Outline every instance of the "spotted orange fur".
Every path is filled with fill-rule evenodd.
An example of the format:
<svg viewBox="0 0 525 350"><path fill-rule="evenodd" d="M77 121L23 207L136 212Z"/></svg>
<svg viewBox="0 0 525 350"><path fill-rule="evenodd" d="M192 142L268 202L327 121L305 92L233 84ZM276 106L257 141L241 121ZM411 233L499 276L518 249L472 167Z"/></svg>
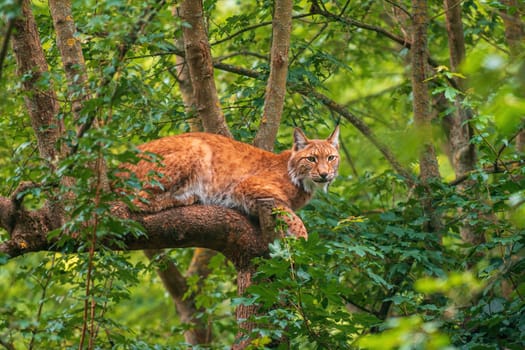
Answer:
<svg viewBox="0 0 525 350"><path fill-rule="evenodd" d="M320 187L325 189L336 177L339 163L338 146L339 127L325 140L309 140L299 128L294 131L294 144L292 149L278 154L271 153L220 135L205 133L190 133L166 137L149 142L138 147L143 153L143 159L135 165L127 165L126 168L135 173L138 178L146 183L139 195L142 199L135 202L140 211L156 212L172 207L189 205L198 203L222 206L239 210L251 215L257 216L257 199L266 198L273 198L278 208L288 214L281 217L287 223L289 233L299 237L307 237L307 232L302 222L294 212L310 200L316 188ZM159 156L160 162L152 162L150 153Z"/></svg>

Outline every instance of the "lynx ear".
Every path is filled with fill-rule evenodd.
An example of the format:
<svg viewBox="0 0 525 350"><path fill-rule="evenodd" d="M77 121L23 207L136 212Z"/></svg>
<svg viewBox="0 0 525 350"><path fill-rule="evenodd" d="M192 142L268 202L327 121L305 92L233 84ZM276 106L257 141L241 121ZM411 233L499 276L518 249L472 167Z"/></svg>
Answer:
<svg viewBox="0 0 525 350"><path fill-rule="evenodd" d="M337 125L332 133L327 139L328 142L332 144L335 148L338 148L339 146L339 125Z"/></svg>
<svg viewBox="0 0 525 350"><path fill-rule="evenodd" d="M298 128L295 128L294 133L294 144L293 149L294 151L298 151L306 147L306 146L309 142L308 138L307 138L302 130Z"/></svg>

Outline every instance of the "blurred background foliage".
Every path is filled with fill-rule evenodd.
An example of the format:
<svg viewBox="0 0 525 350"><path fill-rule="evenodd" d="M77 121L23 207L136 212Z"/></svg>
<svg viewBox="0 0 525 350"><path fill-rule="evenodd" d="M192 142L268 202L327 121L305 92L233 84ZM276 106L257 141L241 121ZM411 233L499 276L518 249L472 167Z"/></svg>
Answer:
<svg viewBox="0 0 525 350"><path fill-rule="evenodd" d="M269 347L272 339L288 339L293 349L332 349L355 348L382 349L523 349L525 345L525 176L524 155L515 142L525 115L525 65L522 52L513 56L505 40L500 10L513 11L500 1L462 0L467 53L461 72L450 72L442 2L429 1L429 54L439 65L430 81L433 95L441 94L453 101L457 94L463 95L463 104L473 111L472 124L478 160L465 190L457 191L447 152L447 140L440 126L441 114L435 117L435 140L442 179L431 184L431 192L417 194L360 132L313 97L296 94L291 86L288 92L277 150L290 148L293 126L300 126L312 137L325 137L339 120L342 124L342 158L340 176L327 193L321 193L300 212L311 234L309 241L280 240L271 244L271 258L258 261L257 281L247 297L236 297L234 268L221 255L212 260L210 275L197 299L206 311L200 316L212 325L213 341L207 348L227 348L237 332L233 308L240 303L261 303L255 348ZM117 67L118 44L125 41L136 19L152 1L73 1L73 11L87 66L92 97L85 109L105 122L98 130L90 130L79 145L79 152L63 164L65 173L50 174L40 161L33 132L24 105L13 53L9 52L2 70L0 101L0 194L9 196L21 181L49 182L52 177L69 175L79 180L74 190L79 197L71 227L78 227L94 210L89 204L93 194L88 182L92 175L83 167L99 150L112 167L133 157L132 146L158 137L189 130L175 71L175 38L180 36L180 20L171 13L171 6L164 6ZM289 84L310 87L330 97L367 124L383 143L387 144L401 164L417 173L421 136L414 127L408 51L377 31L364 28L351 21L384 28L403 38L406 18L393 13L391 9L411 9L408 1L324 1L322 7L339 16L305 15L316 2L300 1L295 4L290 56ZM0 276L0 345L10 343L17 349L77 348L85 296L86 254L37 253L1 263ZM100 348L131 349L184 349L183 329L172 302L154 271L159 267L136 252L122 253L103 251L95 255L94 292L99 306L96 317ZM215 76L223 111L236 138L250 143L257 129L264 101L271 32L272 1L208 1L203 2L208 16L209 36L215 61L251 71L261 80L217 68ZM50 70L41 85L53 84L58 91L64 120L73 124L65 80L47 3L35 0L33 7ZM441 231L429 233L423 229L429 218L418 199L421 194L428 197L443 218ZM465 243L460 236L460 226L467 223L484 239L478 244ZM16 1L3 1L0 5L0 26L17 12ZM170 256L182 270L190 262L192 250L172 250ZM456 73L469 85L465 91L455 90L445 80ZM128 232L129 226L116 225L108 219L106 229L116 235ZM25 203L37 207L45 194L35 191ZM118 68L118 74L106 84L101 83Z"/></svg>

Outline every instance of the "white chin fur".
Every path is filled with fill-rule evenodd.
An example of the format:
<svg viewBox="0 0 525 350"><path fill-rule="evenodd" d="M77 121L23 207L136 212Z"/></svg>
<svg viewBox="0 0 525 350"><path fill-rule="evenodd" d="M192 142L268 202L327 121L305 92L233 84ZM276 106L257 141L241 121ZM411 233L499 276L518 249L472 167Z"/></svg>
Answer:
<svg viewBox="0 0 525 350"><path fill-rule="evenodd" d="M331 182L327 182L319 183L307 178L303 179L298 178L297 174L293 171L289 171L289 175L291 180L293 184L299 187L303 188L304 191L308 193L313 193L316 189L320 188L325 192L327 192L327 189L330 183Z"/></svg>

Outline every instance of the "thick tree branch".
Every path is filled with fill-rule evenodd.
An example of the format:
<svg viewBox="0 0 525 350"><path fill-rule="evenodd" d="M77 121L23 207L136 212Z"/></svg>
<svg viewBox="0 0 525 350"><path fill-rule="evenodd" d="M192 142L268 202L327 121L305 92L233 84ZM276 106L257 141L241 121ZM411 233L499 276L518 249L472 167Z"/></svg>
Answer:
<svg viewBox="0 0 525 350"><path fill-rule="evenodd" d="M413 44L411 52L412 74L413 108L415 124L422 136L423 144L420 160L420 171L423 181L440 177L438 165L433 144L433 138L431 132L431 121L432 117L431 113L430 96L427 81L427 59L428 55L427 48L427 28L428 24L427 5L426 0L412 0L413 12Z"/></svg>
<svg viewBox="0 0 525 350"><path fill-rule="evenodd" d="M68 94L71 101L74 118L77 122L81 119L80 113L84 101L90 98L89 92L85 91L87 82L87 78L84 59L80 42L76 37L76 26L72 15L71 0L49 0L49 6L51 15L57 38L57 42L67 79L68 87Z"/></svg>
<svg viewBox="0 0 525 350"><path fill-rule="evenodd" d="M272 32L272 40L270 70L270 74L267 82L265 99L262 119L258 131L254 140L254 145L265 150L272 151L274 145L281 119L286 91L286 87L288 68L288 59L292 21L292 14L293 0L276 0L274 4Z"/></svg>
<svg viewBox="0 0 525 350"><path fill-rule="evenodd" d="M108 248L116 250L129 250L198 247L208 248L222 253L234 263L238 268L248 266L252 257L264 255L267 249L268 241L262 238L259 228L245 216L234 210L216 206L195 205L191 206L173 208L156 214L142 215L137 214L129 215L126 209L116 215L134 220L141 224L145 230L146 236L136 237L129 235L119 242L105 241L104 243ZM33 211L20 210L11 235L11 239L0 244L0 253L6 254L11 258L35 251L60 251L53 240L49 241L46 236L51 230L61 228L48 209L45 207L39 210ZM0 205L10 208L4 201L0 201Z"/></svg>
<svg viewBox="0 0 525 350"><path fill-rule="evenodd" d="M203 345L210 342L209 326L205 323L206 319L195 317L199 311L195 304L195 297L185 297L188 289L186 278L172 260L160 250L156 249L144 250L145 255L152 261L157 261L159 266L157 273L161 279L166 289L171 296L175 305L178 314L182 323L189 326L184 333L185 340L188 344L197 345ZM211 252L211 250L204 250Z"/></svg>
<svg viewBox="0 0 525 350"><path fill-rule="evenodd" d="M185 49L185 56L189 69L193 91L193 95L197 113L203 125L205 131L221 134L230 137L232 136L227 125L223 114L220 105L214 79L212 59L210 47L205 26L203 9L201 0L185 0L180 3L179 15L184 24L182 27Z"/></svg>
<svg viewBox="0 0 525 350"><path fill-rule="evenodd" d="M10 232L12 231L14 223L15 206L12 200L4 197L0 197L0 227Z"/></svg>
<svg viewBox="0 0 525 350"><path fill-rule="evenodd" d="M452 163L457 177L461 177L474 169L476 161L476 154L475 147L470 141L473 134L472 128L469 122L471 118L471 114L462 104L462 97L459 93L455 99L454 103L455 109L446 119L449 124L448 131L449 129L448 137L452 155ZM445 15L448 39L448 43L450 56L450 67L453 72L459 71L460 65L463 61L465 56L465 46L462 22L461 6L458 6L458 0L444 0ZM463 83L462 79L452 78L460 89L463 89Z"/></svg>
<svg viewBox="0 0 525 350"><path fill-rule="evenodd" d="M429 191L431 190L426 186L433 180L440 179L439 167L433 143L434 142L431 124L432 116L431 112L430 95L427 80L427 60L428 62L427 41L428 17L426 0L412 0L413 15L412 34L412 41L413 45L411 50L413 106L414 122L418 132L421 136L421 146L419 160L420 175L423 186ZM421 198L422 205L430 219L425 228L426 232L438 232L441 226L441 222L440 218L436 212L429 195Z"/></svg>
<svg viewBox="0 0 525 350"><path fill-rule="evenodd" d="M13 22L14 31L12 44L17 63L17 69L24 91L28 92L24 97L25 102L37 140L40 156L46 160L52 170L59 156L56 146L63 129L62 123L57 117L59 109L56 93L51 85L43 89L39 83L40 79L48 72L46 59L40 43L40 39L35 20L31 10L30 0L22 0L22 15Z"/></svg>

